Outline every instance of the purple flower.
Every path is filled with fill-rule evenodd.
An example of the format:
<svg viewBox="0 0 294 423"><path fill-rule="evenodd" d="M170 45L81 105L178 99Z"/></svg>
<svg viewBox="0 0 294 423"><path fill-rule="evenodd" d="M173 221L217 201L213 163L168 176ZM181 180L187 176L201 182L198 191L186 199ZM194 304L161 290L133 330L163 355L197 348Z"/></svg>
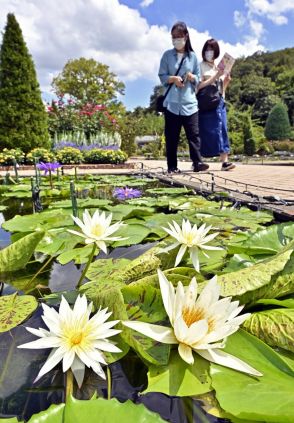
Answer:
<svg viewBox="0 0 294 423"><path fill-rule="evenodd" d="M57 163L59 162L49 163L40 162L37 166L40 170L44 170L45 171L45 175L49 172L55 172L56 169L62 166L60 165L62 164Z"/></svg>
<svg viewBox="0 0 294 423"><path fill-rule="evenodd" d="M142 194L141 190L136 189L132 188L124 187L126 188L115 188L113 192L113 196L118 199L120 200L124 200L129 199L140 197Z"/></svg>

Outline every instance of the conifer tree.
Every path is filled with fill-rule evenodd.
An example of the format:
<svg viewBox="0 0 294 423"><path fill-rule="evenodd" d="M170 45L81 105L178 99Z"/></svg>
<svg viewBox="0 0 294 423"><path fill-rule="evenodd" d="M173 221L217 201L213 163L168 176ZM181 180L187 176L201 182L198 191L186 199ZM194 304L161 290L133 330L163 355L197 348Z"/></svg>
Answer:
<svg viewBox="0 0 294 423"><path fill-rule="evenodd" d="M287 108L283 103L277 103L272 109L269 114L266 122L265 131L265 137L269 140L285 140L289 138L291 132L291 128L288 115Z"/></svg>
<svg viewBox="0 0 294 423"><path fill-rule="evenodd" d="M29 53L23 37L21 29L14 15L8 13L0 54L0 148L21 148L25 153L37 146L48 147L50 146L47 121L47 114L41 98L41 94L32 57Z"/></svg>

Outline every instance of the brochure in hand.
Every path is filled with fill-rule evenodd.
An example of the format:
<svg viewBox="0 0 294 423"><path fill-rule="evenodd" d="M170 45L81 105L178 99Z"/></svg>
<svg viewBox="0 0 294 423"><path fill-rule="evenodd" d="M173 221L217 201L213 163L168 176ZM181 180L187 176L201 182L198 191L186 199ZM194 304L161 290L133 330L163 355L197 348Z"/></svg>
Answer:
<svg viewBox="0 0 294 423"><path fill-rule="evenodd" d="M223 57L217 66L218 69L223 70L225 74L229 74L230 73L235 61L235 60L232 56L227 53L225 53Z"/></svg>

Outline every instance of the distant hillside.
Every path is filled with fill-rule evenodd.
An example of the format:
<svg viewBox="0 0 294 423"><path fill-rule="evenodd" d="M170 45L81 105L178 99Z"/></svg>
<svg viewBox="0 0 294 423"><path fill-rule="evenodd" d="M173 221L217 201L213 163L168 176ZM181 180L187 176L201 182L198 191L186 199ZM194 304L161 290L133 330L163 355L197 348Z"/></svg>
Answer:
<svg viewBox="0 0 294 423"><path fill-rule="evenodd" d="M294 48L287 48L273 52L257 52L251 56L244 58L237 59L232 71L232 80L226 95L227 100L231 103L239 110L245 110L252 106L252 117L258 120L263 126L269 112L273 106L282 100L288 107L289 118L292 126L294 122Z"/></svg>

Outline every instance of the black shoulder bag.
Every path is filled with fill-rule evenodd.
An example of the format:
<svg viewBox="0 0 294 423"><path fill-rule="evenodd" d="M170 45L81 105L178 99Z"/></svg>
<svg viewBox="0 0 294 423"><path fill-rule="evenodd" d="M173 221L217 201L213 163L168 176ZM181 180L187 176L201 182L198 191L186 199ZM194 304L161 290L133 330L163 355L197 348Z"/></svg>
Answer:
<svg viewBox="0 0 294 423"><path fill-rule="evenodd" d="M208 111L215 110L218 106L220 102L221 98L221 92L220 94L218 83L215 85L209 85L199 90L196 96L197 98L198 103L198 107L200 111Z"/></svg>
<svg viewBox="0 0 294 423"><path fill-rule="evenodd" d="M166 109L167 108L163 106L164 101L168 94L173 84L170 84L165 94L163 95L159 95L156 100L156 111L159 112L164 112ZM183 62L185 58L185 56L182 57L184 58L182 58L176 73L174 76L177 76L179 72Z"/></svg>

